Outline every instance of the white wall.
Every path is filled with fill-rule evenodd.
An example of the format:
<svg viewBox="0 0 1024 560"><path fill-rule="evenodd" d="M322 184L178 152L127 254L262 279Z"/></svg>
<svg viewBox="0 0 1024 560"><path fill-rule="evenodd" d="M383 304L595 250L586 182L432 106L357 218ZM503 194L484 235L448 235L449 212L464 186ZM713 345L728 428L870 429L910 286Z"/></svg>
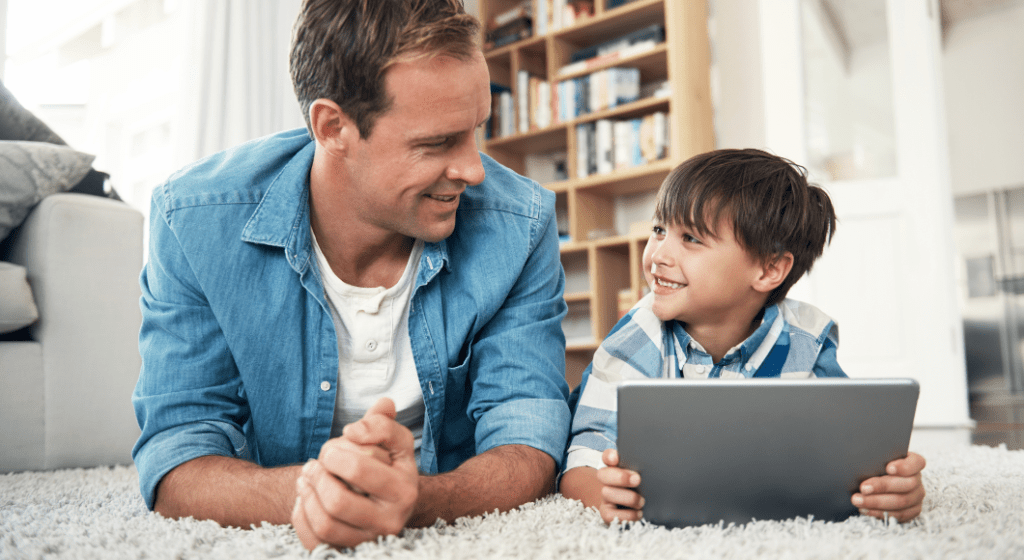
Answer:
<svg viewBox="0 0 1024 560"><path fill-rule="evenodd" d="M954 195L1024 185L1024 32L1024 1L1016 0L999 9L956 24L946 33L943 57L947 116L950 132L950 154Z"/></svg>
<svg viewBox="0 0 1024 560"><path fill-rule="evenodd" d="M765 118L761 56L761 38L758 0L709 0L709 30L712 57L711 83L716 143L717 148L765 148Z"/></svg>
<svg viewBox="0 0 1024 560"><path fill-rule="evenodd" d="M6 54L7 20L7 0L0 0L0 80L4 79L5 73Z"/></svg>

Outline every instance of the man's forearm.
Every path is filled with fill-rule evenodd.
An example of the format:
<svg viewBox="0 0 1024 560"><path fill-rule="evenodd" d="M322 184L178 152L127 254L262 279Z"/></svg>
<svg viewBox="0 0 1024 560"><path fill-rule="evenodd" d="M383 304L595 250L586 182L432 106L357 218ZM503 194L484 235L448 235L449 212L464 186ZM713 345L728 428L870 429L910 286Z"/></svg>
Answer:
<svg viewBox="0 0 1024 560"><path fill-rule="evenodd" d="M191 517L212 520L222 525L246 528L266 521L275 524L288 524L296 496L295 486L302 465L268 469L240 459L217 456L205 456L183 463L164 476L157 489L154 510L169 518Z"/></svg>
<svg viewBox="0 0 1024 560"><path fill-rule="evenodd" d="M413 527L431 526L439 517L449 522L466 515L478 515L496 510L507 511L553 492L555 475L555 462L547 453L525 445L507 445L495 448L470 459L451 472L437 475L420 477L419 496L415 510L407 525Z"/></svg>

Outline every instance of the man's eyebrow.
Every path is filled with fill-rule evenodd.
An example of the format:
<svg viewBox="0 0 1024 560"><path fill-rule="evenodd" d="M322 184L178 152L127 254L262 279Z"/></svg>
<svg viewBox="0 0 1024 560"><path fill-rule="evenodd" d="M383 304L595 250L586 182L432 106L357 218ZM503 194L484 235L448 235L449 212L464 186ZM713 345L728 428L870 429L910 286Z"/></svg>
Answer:
<svg viewBox="0 0 1024 560"><path fill-rule="evenodd" d="M464 134L482 126L490 119L491 115L489 111L487 116L471 130L468 131L464 130L428 135L430 136L415 136L410 140L415 143L424 142L434 142L443 140L458 135Z"/></svg>

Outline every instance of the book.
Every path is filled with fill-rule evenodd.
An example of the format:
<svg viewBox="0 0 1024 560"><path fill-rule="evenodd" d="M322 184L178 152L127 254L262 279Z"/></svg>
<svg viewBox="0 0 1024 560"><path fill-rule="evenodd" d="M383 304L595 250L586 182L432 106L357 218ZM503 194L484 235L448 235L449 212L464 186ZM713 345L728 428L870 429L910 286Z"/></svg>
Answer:
<svg viewBox="0 0 1024 560"><path fill-rule="evenodd" d="M596 172L596 163L594 137L595 122L589 122L587 123L582 123L576 126L577 154L577 178L584 178Z"/></svg>
<svg viewBox="0 0 1024 560"><path fill-rule="evenodd" d="M500 93L499 108L499 118L500 126L499 137L509 136L515 133L515 109L511 91L503 91Z"/></svg>
<svg viewBox="0 0 1024 560"><path fill-rule="evenodd" d="M553 120L552 115L552 94L550 82L536 77L536 115L534 120L537 128L543 129L551 126Z"/></svg>
<svg viewBox="0 0 1024 560"><path fill-rule="evenodd" d="M602 55L620 51L635 44L650 42L654 44L664 42L665 38L664 26L660 24L652 24L648 26L607 41L575 51L570 57L570 62L584 61Z"/></svg>
<svg viewBox="0 0 1024 560"><path fill-rule="evenodd" d="M532 0L524 0L511 8L495 15L488 20L486 28L489 31L493 31L511 23L519 19L532 17L533 11Z"/></svg>
<svg viewBox="0 0 1024 560"><path fill-rule="evenodd" d="M660 98L669 97L671 94L671 83L667 80L662 80L658 81L650 82L641 85L639 92L639 98L645 99L648 98Z"/></svg>
<svg viewBox="0 0 1024 560"><path fill-rule="evenodd" d="M655 145L654 146L655 159L658 160L668 157L669 145L669 120L667 114L661 111L654 113L654 124L653 129Z"/></svg>
<svg viewBox="0 0 1024 560"><path fill-rule="evenodd" d="M532 36L533 28L531 17L520 17L487 33L485 49L496 48Z"/></svg>
<svg viewBox="0 0 1024 560"><path fill-rule="evenodd" d="M528 71L524 70L519 70L517 74L516 92L517 130L521 134L529 131L530 125L529 98L529 83L530 77Z"/></svg>
<svg viewBox="0 0 1024 560"><path fill-rule="evenodd" d="M558 70L558 75L566 75L596 68L602 66L610 64L620 59L624 59L653 50L658 46L658 42L652 41L644 41L624 47L620 50L610 52L599 55L592 58L569 63Z"/></svg>
<svg viewBox="0 0 1024 560"><path fill-rule="evenodd" d="M614 170L614 161L613 148L614 138L612 121L607 119L601 119L595 122L596 170L597 173L608 173Z"/></svg>
<svg viewBox="0 0 1024 560"><path fill-rule="evenodd" d="M491 114L486 129L486 138L498 138L505 135L506 126L505 121L509 118L506 111L504 96L511 96L511 90L507 87L493 82L490 84L491 100Z"/></svg>

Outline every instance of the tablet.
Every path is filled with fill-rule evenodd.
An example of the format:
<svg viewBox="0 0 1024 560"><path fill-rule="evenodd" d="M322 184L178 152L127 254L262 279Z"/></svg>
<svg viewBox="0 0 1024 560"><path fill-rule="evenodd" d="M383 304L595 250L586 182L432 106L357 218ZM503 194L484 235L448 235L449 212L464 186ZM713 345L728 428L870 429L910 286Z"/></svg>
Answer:
<svg viewBox="0 0 1024 560"><path fill-rule="evenodd" d="M659 379L623 382L618 388L618 445L621 465L641 473L640 491L646 502L643 511L645 520L671 527L812 516L819 520L840 521L858 512L849 500L864 479L883 474L887 462L907 455L919 390L917 382L911 379L818 379L790 380L777 379L709 380Z"/></svg>

